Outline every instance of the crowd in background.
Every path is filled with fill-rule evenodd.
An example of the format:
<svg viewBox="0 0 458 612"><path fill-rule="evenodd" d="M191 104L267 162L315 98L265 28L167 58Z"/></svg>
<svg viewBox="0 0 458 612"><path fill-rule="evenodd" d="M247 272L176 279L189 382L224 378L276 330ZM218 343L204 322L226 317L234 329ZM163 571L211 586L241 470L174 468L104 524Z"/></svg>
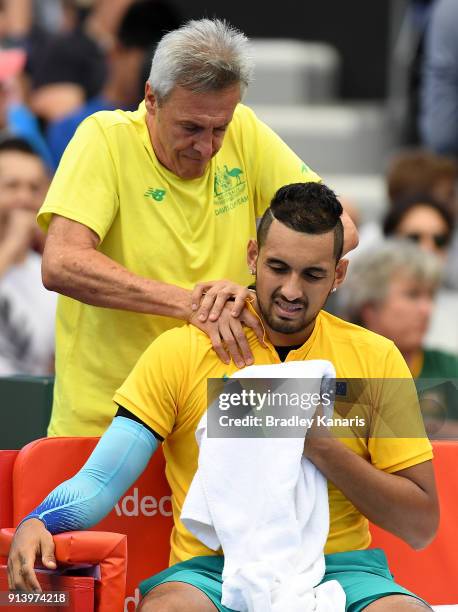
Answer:
<svg viewBox="0 0 458 612"><path fill-rule="evenodd" d="M0 8L0 375L52 373L55 296L41 287L40 260L44 240L34 221L53 173L80 121L96 111L117 109L134 110L142 100L154 45L164 32L178 27L182 20L173 5L161 0L2 0ZM386 171L386 187L389 206L382 224L372 221L360 226L360 245L350 256L349 277L331 307L341 316L395 341L415 378L457 380L458 356L424 345L437 294L443 288L458 291L456 161L457 150L450 137L445 144L437 140L438 134L453 135L458 129L452 114L443 116L432 93L449 77L458 80L458 74L438 47L441 29L454 23L433 12L425 37L421 59L423 80L419 90L421 111L417 118L423 127L424 147L399 152L391 158ZM448 409L450 417L458 420L455 391ZM436 120L451 120L448 131L435 129ZM435 412L438 403L430 403L431 422L444 415ZM436 0L437 10L447 10L453 1ZM458 335L456 317L450 321L450 334ZM454 96L452 88L439 95ZM458 10L457 15L454 32L458 31ZM458 98L449 104L458 107Z"/></svg>

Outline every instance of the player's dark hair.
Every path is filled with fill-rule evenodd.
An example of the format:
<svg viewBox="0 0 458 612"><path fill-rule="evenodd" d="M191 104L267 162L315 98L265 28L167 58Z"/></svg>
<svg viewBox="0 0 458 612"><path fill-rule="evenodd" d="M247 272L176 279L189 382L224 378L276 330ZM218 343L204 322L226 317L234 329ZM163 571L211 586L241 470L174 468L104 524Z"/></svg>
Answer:
<svg viewBox="0 0 458 612"><path fill-rule="evenodd" d="M269 208L265 212L258 227L257 238L259 249L263 246L266 241L269 229L274 219L285 225L292 230L308 234L323 234L334 230L334 255L337 262L341 259L343 247L343 226L341 220L343 209L334 192L324 184L313 182L295 183L281 187L276 193Z"/></svg>

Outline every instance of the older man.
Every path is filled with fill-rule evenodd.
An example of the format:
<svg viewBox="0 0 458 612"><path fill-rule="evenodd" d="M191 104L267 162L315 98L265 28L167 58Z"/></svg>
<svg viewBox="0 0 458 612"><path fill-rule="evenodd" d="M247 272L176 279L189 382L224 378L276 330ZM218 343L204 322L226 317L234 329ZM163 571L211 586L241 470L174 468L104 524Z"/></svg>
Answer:
<svg viewBox="0 0 458 612"><path fill-rule="evenodd" d="M43 267L44 285L62 294L57 313L56 385L49 435L96 435L102 433L115 414L111 396L145 348L159 334L185 320L207 331L219 356L228 363L227 347L238 367L253 361L240 322L244 322L262 334L256 319L243 307L249 281L243 255L246 240L255 235L255 224L278 187L288 182L319 179L252 111L238 103L251 78L252 66L245 36L223 22L205 19L194 21L164 36L156 49L144 99L137 112L100 112L87 119L80 127L66 151L38 219L43 228L49 228ZM355 238L350 222L346 248L354 246ZM201 281L205 281L192 293L191 288ZM229 281L212 282L223 277Z"/></svg>
<svg viewBox="0 0 458 612"><path fill-rule="evenodd" d="M144 468L159 442L163 440L174 515L174 527L171 539L171 567L142 583L142 612L185 610L189 612L232 612L221 603L223 555L208 548L186 529L179 515L198 464L198 448L194 433L207 407L207 379L229 376L238 370L233 363L226 367L217 357L207 336L191 325L168 331L151 344L115 396L120 411L81 472L58 487L27 517L18 530L9 555L9 588L40 589L32 567L37 554L49 568L55 567L51 533L89 527L105 515ZM338 579L346 594L348 611L386 612L430 609L426 604L393 581L382 550L368 550L370 538L367 518L404 539L415 548L425 546L434 535L439 517L431 458L431 446L420 423L417 437L401 439L375 435L403 417L408 424L419 420L418 405L378 393L371 394L368 414L371 430L347 432L347 437L306 436L305 454L329 480L330 530L326 545L326 573L323 580ZM289 185L279 190L260 223L257 243L251 240L248 247L248 265L256 274L256 296L252 310L261 320L267 335L264 347L250 329L248 333L256 365L325 358L333 362L338 378L391 379L406 378L405 384L411 389L410 372L393 342L321 311L329 293L343 282L347 261L341 260L343 233L340 218L342 209L333 192L323 185L309 183ZM362 404L352 400L352 409L366 409Z"/></svg>

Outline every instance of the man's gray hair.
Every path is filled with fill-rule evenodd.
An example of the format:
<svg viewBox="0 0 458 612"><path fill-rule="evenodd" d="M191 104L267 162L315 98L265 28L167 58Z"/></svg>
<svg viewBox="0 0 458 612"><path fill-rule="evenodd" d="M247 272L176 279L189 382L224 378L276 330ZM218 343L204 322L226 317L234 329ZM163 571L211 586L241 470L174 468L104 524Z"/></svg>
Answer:
<svg viewBox="0 0 458 612"><path fill-rule="evenodd" d="M230 85L240 84L241 98L253 77L254 65L247 36L224 21L216 19L202 19L200 20L191 20L179 28L164 35L158 44L153 57L150 75L148 81L159 103L165 100L175 86L181 86L195 92L201 92L221 90Z"/></svg>
<svg viewBox="0 0 458 612"><path fill-rule="evenodd" d="M350 263L347 276L339 291L339 312L347 319L357 324L362 324L362 309L369 304L382 304L388 292L390 283L398 273L402 273L436 290L441 282L442 274L442 263L436 255L423 250L408 240L390 239L382 242L371 250L367 248L359 255L355 254Z"/></svg>

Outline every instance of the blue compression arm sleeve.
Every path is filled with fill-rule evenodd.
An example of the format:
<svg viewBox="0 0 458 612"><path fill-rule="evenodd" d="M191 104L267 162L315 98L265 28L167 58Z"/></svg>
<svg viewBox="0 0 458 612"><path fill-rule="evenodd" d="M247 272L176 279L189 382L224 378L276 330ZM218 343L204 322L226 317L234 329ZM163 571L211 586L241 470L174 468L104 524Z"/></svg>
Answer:
<svg viewBox="0 0 458 612"><path fill-rule="evenodd" d="M157 447L158 442L152 433L140 423L126 417L115 417L112 423L102 437L86 463L77 474L54 489L39 506L20 522L33 518L39 519L52 534L68 531L86 529L97 523L109 513L118 500L144 470Z"/></svg>

